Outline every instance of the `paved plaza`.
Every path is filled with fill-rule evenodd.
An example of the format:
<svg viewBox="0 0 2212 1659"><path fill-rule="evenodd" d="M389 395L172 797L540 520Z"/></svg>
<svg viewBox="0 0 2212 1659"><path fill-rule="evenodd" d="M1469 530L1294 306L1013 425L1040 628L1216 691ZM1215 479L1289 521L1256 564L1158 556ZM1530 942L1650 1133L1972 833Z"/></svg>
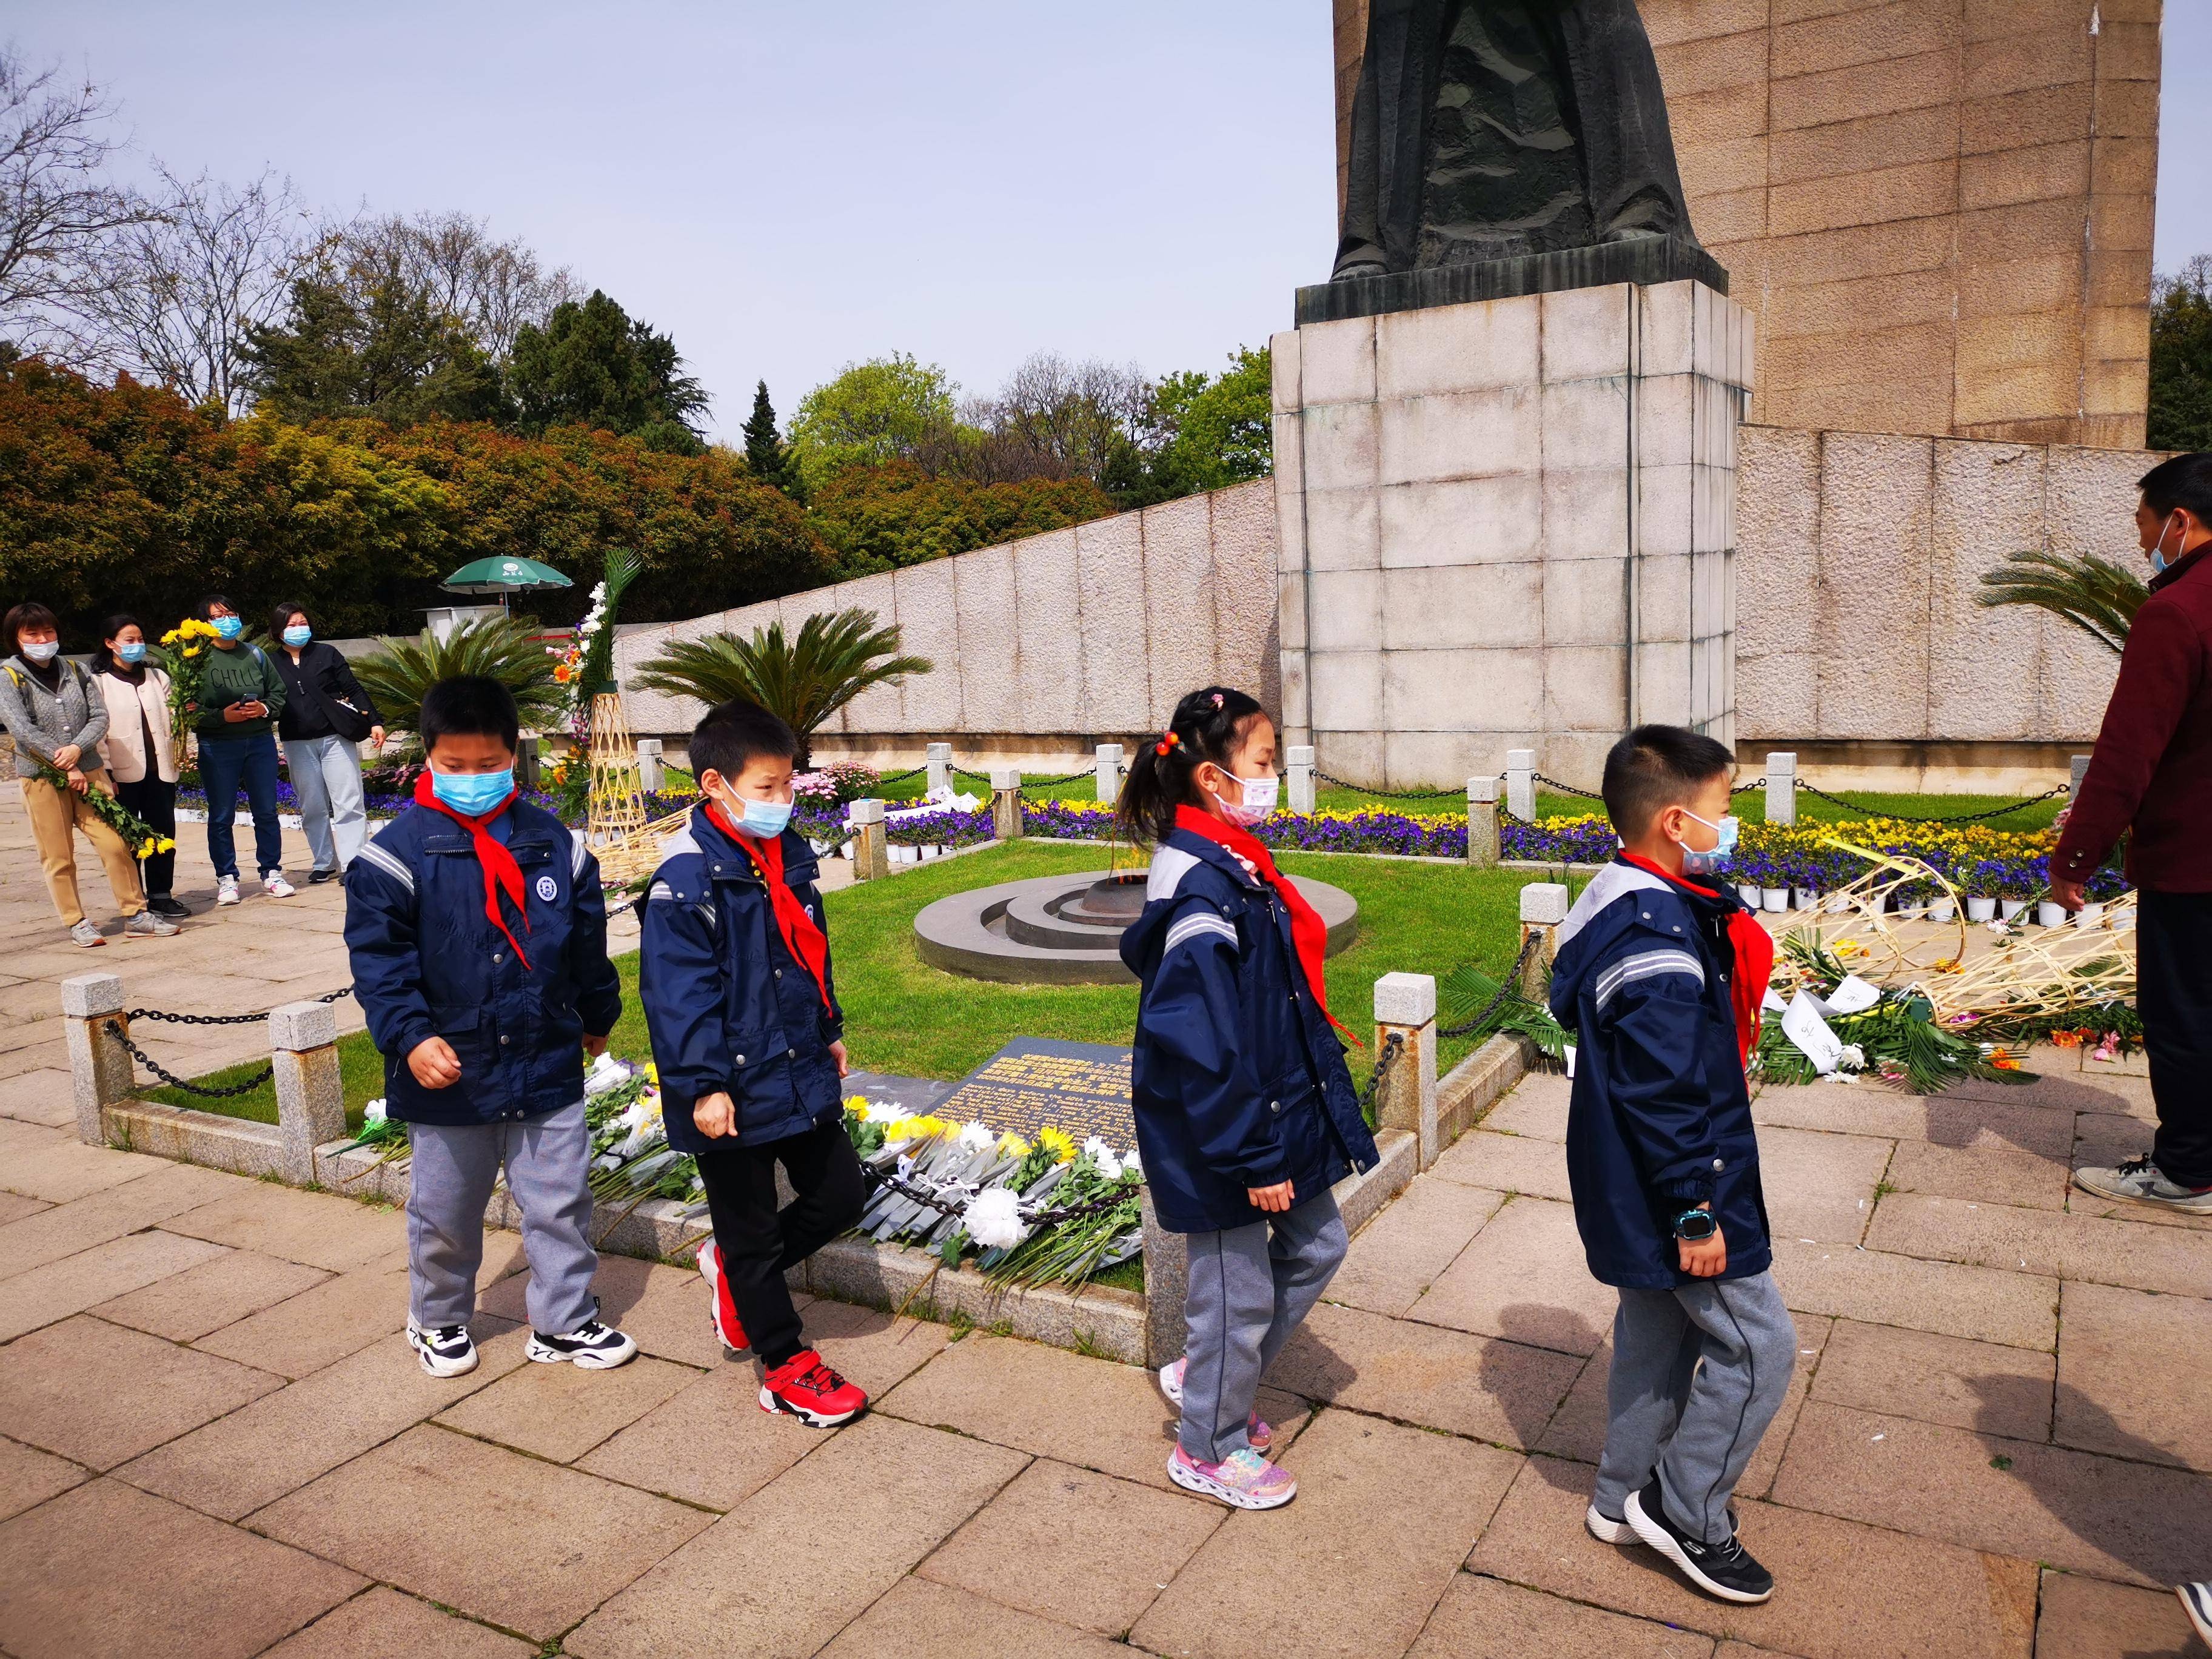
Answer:
<svg viewBox="0 0 2212 1659"><path fill-rule="evenodd" d="M1781 1285L1799 1325L1796 1384L1740 1492L1745 1538L1780 1580L1771 1604L1737 1609L1688 1593L1649 1551L1596 1544L1579 1524L1602 1431L1611 1294L1586 1276L1565 1199L1564 1080L1529 1079L1367 1229L1263 1401L1302 1489L1287 1510L1232 1515L1167 1483L1170 1416L1144 1371L992 1335L819 1301L808 1312L827 1358L876 1395L872 1413L828 1435L757 1411L754 1366L720 1354L696 1272L610 1257L599 1294L645 1353L628 1368L595 1375L522 1361L520 1241L496 1233L487 1253L480 1369L451 1382L426 1378L405 1345L405 1227L397 1212L76 1142L59 1039L58 980L98 968L123 973L130 1003L230 1012L331 989L345 980L334 888L201 919L180 939L78 951L60 942L12 793L0 809L0 1649L18 1659L531 1656L1100 1656L1702 1659L2157 1656L2191 1651L2171 1582L2212 1571L2212 1225L2089 1200L2066 1187L2068 1164L2147 1148L2152 1107L2143 1079L2060 1070L2025 1089L1973 1084L1928 1101L1865 1085L1768 1090L1758 1104ZM164 1061L192 1071L260 1051L259 1030L161 1034ZM191 829L181 890L212 887Z"/></svg>

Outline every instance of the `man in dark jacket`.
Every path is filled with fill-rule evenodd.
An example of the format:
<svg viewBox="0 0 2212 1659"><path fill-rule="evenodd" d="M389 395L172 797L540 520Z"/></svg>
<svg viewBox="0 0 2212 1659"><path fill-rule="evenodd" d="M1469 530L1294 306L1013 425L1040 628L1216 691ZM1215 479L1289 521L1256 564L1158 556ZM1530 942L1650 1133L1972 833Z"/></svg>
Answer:
<svg viewBox="0 0 2212 1659"><path fill-rule="evenodd" d="M2160 1122L2151 1154L2110 1169L2079 1169L2074 1182L2088 1192L2191 1213L2212 1214L2212 453L2175 456L2143 476L2136 522L2155 573L2131 626L2091 763L2051 860L2052 897L2072 910L2085 902L2084 884L2128 831L2127 877L2138 890L2138 1002Z"/></svg>
<svg viewBox="0 0 2212 1659"><path fill-rule="evenodd" d="M635 1343L597 1319L583 1055L602 1052L622 1006L617 978L605 949L606 914L597 865L580 836L521 797L512 779L519 724L514 699L496 680L465 676L436 684L423 698L419 730L429 766L410 806L362 848L347 882L346 935L357 997L386 1066L387 1111L410 1126L410 1342L433 1376L460 1376L478 1364L471 1333L485 1209L502 1167L519 1210L531 1270L529 1360L606 1369L635 1357Z"/></svg>
<svg viewBox="0 0 2212 1659"><path fill-rule="evenodd" d="M1771 1249L1745 1069L1773 957L1771 943L1724 880L1699 878L1732 845L1735 821L1728 816L1733 757L1714 739L1677 728L1649 725L1631 732L1609 753L1601 789L1623 851L1582 893L1562 928L1550 1000L1554 1016L1579 1036L1566 1150L1577 1222L1593 1275L1620 1290L1609 1387L1610 1421L1586 1527L1603 1541L1650 1543L1708 1594L1735 1602L1765 1601L1774 1581L1736 1540L1728 1499L1787 1389L1796 1356L1795 1331L1770 1273Z"/></svg>

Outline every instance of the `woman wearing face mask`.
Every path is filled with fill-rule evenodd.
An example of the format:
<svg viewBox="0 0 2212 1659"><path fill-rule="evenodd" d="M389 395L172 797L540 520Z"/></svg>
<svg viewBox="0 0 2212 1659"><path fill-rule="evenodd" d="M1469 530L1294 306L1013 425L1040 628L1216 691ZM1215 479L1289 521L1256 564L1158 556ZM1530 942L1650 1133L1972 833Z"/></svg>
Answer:
<svg viewBox="0 0 2212 1659"><path fill-rule="evenodd" d="M341 874L358 854L366 835L365 800L359 745L365 738L380 750L386 733L374 705L336 647L315 640L309 616L301 605L287 602L274 608L270 629L282 646L273 658L287 693L277 726L313 860L309 881L318 884Z"/></svg>
<svg viewBox="0 0 2212 1659"><path fill-rule="evenodd" d="M26 602L12 608L0 623L0 643L13 653L0 663L0 720L16 742L15 771L52 898L73 943L88 948L105 945L99 926L84 914L79 896L72 832L81 829L99 853L118 909L126 919L125 937L173 935L175 924L146 909L137 860L120 836L98 817L85 798L94 791L112 793L97 748L109 725L106 707L83 668L61 658L57 617L44 605ZM41 777L39 756L65 774L65 787Z"/></svg>
<svg viewBox="0 0 2212 1659"><path fill-rule="evenodd" d="M290 897L295 891L282 875L283 846L278 815L276 747L271 727L287 704L285 686L266 651L243 641L243 623L228 599L217 593L202 600L200 612L219 635L208 659L199 702L190 708L199 743L200 777L208 800L208 844L217 881L216 903L226 906L240 903L239 876L233 825L238 793L242 785L252 811L257 863L265 891L272 897Z"/></svg>
<svg viewBox="0 0 2212 1659"><path fill-rule="evenodd" d="M1325 925L1250 831L1276 806L1275 728L1255 699L1226 687L1209 687L1183 697L1164 732L1140 748L1119 803L1119 822L1133 840L1155 847L1143 915L1123 935L1120 953L1141 983L1133 1068L1133 1102L1139 1151L1161 1225L1189 1235L1186 1355L1160 1372L1162 1391L1182 1415L1167 1473L1177 1485L1244 1510L1274 1509L1295 1495L1292 1477L1266 1459L1273 1432L1253 1409L1263 1372L1320 1297L1344 1256L1347 1235L1330 1192L1334 1182L1377 1160L1324 998Z"/></svg>
<svg viewBox="0 0 2212 1659"><path fill-rule="evenodd" d="M119 802L164 840L174 840L174 807L179 774L169 711L170 677L149 659L143 629L135 616L111 616L102 628L102 648L94 659L94 682L108 713L108 728L99 746ZM173 894L174 849L155 853L140 861L148 909L158 915L177 919L191 913Z"/></svg>

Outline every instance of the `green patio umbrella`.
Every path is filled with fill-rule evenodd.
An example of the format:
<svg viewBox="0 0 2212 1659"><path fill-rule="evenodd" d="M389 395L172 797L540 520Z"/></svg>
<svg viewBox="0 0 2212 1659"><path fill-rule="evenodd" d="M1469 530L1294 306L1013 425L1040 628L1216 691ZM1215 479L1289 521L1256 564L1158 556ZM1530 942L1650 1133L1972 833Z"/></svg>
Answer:
<svg viewBox="0 0 2212 1659"><path fill-rule="evenodd" d="M568 587L573 586L571 579L552 567L526 557L500 556L472 561L446 578L441 585L447 592L477 594L499 593L505 607L512 592L533 588Z"/></svg>

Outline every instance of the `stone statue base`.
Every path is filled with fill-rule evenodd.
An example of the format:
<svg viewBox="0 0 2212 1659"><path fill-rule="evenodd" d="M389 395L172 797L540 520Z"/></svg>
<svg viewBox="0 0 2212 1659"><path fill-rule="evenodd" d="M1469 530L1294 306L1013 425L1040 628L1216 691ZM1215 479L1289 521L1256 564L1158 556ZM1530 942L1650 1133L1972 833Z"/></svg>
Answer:
<svg viewBox="0 0 2212 1659"><path fill-rule="evenodd" d="M1556 252L1343 280L1302 287L1297 291L1295 321L1298 326L1418 309L1625 283L1650 286L1686 279L1697 282L1723 296L1729 293L1729 274L1703 247L1678 237L1651 236Z"/></svg>
<svg viewBox="0 0 2212 1659"><path fill-rule="evenodd" d="M1285 742L1315 744L1320 770L1367 786L1458 788L1468 777L1503 774L1509 750L1534 749L1537 769L1583 788L1595 788L1607 749L1632 724L1663 720L1734 742L1735 443L1753 378L1750 315L1706 283L1681 279L1648 286L1626 282L1309 323L1273 338ZM1461 275L1440 270L1378 280L1376 286Z"/></svg>

